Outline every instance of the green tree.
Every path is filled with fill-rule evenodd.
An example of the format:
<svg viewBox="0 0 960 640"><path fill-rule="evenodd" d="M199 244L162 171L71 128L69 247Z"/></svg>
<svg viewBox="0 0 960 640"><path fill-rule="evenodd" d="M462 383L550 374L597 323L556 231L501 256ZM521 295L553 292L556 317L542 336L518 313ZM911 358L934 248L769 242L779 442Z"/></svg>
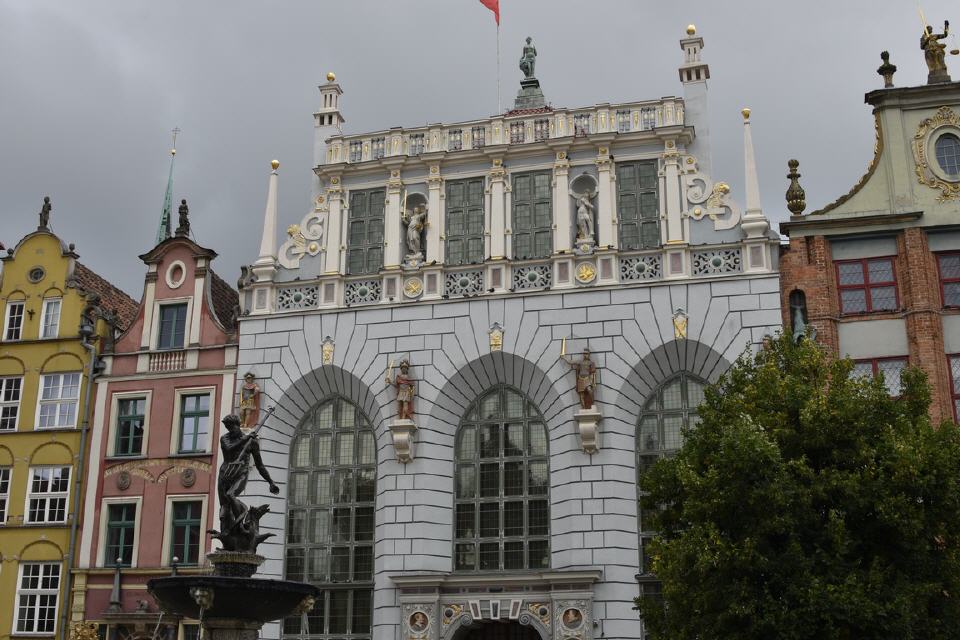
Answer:
<svg viewBox="0 0 960 640"><path fill-rule="evenodd" d="M960 433L954 423L931 427L927 412L931 398L924 374L912 368L903 374L901 397L889 398L881 380L851 379L851 361L833 359L811 342L794 343L782 335L754 355L745 354L707 395L699 410L700 424L685 434L685 443L675 457L661 460L641 478L643 509L655 510L654 524L661 534L652 542L653 571L662 584L662 595L636 599L651 636L662 640L789 639L935 639L960 637Z"/></svg>

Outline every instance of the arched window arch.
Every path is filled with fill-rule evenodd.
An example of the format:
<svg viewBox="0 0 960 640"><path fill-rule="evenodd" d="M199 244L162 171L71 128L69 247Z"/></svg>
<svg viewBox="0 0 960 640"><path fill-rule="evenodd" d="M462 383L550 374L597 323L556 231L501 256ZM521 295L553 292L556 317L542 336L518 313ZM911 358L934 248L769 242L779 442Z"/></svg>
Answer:
<svg viewBox="0 0 960 640"><path fill-rule="evenodd" d="M483 392L468 410L458 429L455 451L456 459L454 546L454 568L458 571L493 571L549 568L549 537L549 465L546 427L538 408L520 392L506 385L500 385Z"/></svg>
<svg viewBox="0 0 960 640"><path fill-rule="evenodd" d="M376 447L374 431L360 409L342 397L332 397L316 405L301 420L291 444L287 507L285 574L287 579L311 583L322 588L321 594L303 629L301 617L289 617L284 624L284 635L315 638L331 637L358 640L370 638L372 621L374 524L376 469Z"/></svg>
<svg viewBox="0 0 960 640"><path fill-rule="evenodd" d="M682 444L682 429L695 426L699 421L697 410L704 397L705 381L685 372L681 372L666 381L651 394L640 415L637 428L638 484L641 477L658 459L675 454ZM644 550L646 543L654 533L647 514L638 504L639 525L641 549L640 569L642 574L650 573L649 559Z"/></svg>

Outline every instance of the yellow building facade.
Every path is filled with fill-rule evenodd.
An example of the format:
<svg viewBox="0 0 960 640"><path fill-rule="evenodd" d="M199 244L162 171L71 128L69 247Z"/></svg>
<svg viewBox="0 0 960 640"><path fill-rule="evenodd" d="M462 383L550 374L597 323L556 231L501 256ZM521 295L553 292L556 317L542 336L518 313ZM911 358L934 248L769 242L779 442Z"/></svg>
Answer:
<svg viewBox="0 0 960 640"><path fill-rule="evenodd" d="M40 227L3 256L0 278L0 311L3 315L0 337L0 599L0 640L16 636L63 637L72 551L80 526L84 450L89 423L90 379L98 369L97 355L136 309L134 301L77 261L78 255L48 229L49 207L45 206Z"/></svg>

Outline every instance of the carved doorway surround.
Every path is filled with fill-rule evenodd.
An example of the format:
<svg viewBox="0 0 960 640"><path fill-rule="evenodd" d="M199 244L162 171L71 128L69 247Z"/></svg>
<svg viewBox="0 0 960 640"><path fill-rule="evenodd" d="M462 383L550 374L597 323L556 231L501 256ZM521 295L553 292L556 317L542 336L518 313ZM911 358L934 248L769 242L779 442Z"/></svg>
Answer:
<svg viewBox="0 0 960 640"><path fill-rule="evenodd" d="M594 627L593 610L593 586L602 575L598 569L567 571L521 572L513 574L399 574L390 577L398 589L401 608L401 640L523 640L538 637L542 640L592 640ZM522 631L513 625L527 628Z"/></svg>

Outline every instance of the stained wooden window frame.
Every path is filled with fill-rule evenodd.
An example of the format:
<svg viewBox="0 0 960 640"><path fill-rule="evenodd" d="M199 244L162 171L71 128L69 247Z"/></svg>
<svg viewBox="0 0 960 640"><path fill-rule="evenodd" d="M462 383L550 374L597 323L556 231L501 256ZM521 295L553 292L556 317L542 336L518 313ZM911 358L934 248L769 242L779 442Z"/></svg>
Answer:
<svg viewBox="0 0 960 640"><path fill-rule="evenodd" d="M536 260L549 258L553 251L553 191L552 187L553 175L552 170L517 173L511 176L511 227L513 258L517 260ZM546 184L546 197L537 197L537 179L543 179ZM521 199L522 185L525 180L531 180L529 199ZM528 224L523 223L520 211L522 207L528 207L530 211ZM543 207L547 213L542 220L538 218L537 211L538 207ZM529 239L529 253L522 252L524 239ZM538 246L539 240L543 246Z"/></svg>
<svg viewBox="0 0 960 640"><path fill-rule="evenodd" d="M456 265L479 264L485 260L485 178L479 177L446 181L445 206L445 265ZM470 195L471 188L479 192L479 200L471 200ZM462 232L457 231L457 216L462 216ZM462 201L459 201L455 192L460 187L463 191ZM469 230L473 224L474 231ZM462 244L463 250L457 246Z"/></svg>
<svg viewBox="0 0 960 640"><path fill-rule="evenodd" d="M383 187L370 189L349 191L349 202L347 242L347 275L376 275L383 267L386 192ZM364 224L363 239L355 238L354 225ZM361 256L362 265L355 265L354 260L357 255ZM371 210L371 202L375 206Z"/></svg>
<svg viewBox="0 0 960 640"><path fill-rule="evenodd" d="M660 223L659 180L658 174L659 162L656 158L616 163L618 235L619 248L624 251L655 249L662 247ZM641 172L644 168L652 171L652 186L643 186ZM627 178L624 174L628 169L636 173L635 187L631 189ZM631 198L636 210L636 218L630 218L627 203ZM625 232L635 225L636 231L636 242L632 242ZM645 204L645 200L652 196L652 204ZM645 241L649 237L651 242Z"/></svg>

